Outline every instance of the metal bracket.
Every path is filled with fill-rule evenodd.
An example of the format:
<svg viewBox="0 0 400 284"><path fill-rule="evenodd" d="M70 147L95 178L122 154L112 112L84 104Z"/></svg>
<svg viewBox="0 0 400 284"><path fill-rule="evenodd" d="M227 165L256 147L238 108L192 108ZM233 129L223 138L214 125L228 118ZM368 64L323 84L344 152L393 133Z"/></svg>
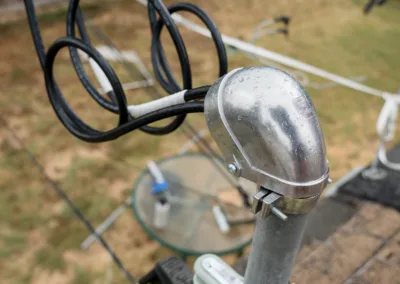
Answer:
<svg viewBox="0 0 400 284"><path fill-rule="evenodd" d="M252 207L251 209L254 214L261 212L261 218L265 219L267 217L272 213L279 218L285 221L287 219L287 215L286 215L281 211L275 207L274 208L274 204L278 202L282 197L283 196L273 192L265 189L261 187L259 191L253 196L253 200Z"/></svg>
<svg viewBox="0 0 400 284"><path fill-rule="evenodd" d="M261 187L259 191L253 196L253 201L252 205L251 210L254 214L261 212L261 217L264 219L272 213L278 217L283 220L287 219L287 214L303 214L307 213L313 209L318 201L320 194L315 195L307 198L294 198L283 196L279 194Z"/></svg>

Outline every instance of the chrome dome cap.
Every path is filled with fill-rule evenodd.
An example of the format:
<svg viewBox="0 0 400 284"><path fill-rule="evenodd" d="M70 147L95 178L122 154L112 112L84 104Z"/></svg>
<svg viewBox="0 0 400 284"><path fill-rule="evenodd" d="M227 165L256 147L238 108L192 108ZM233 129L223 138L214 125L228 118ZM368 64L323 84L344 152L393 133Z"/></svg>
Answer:
<svg viewBox="0 0 400 284"><path fill-rule="evenodd" d="M239 69L234 70L218 80L209 90L205 99L205 116L210 132L223 154L226 162L237 167L237 175L256 183L270 190L283 195L298 198L309 197L320 193L327 184L329 176L329 168L326 156L326 150L323 135L315 109L309 96L303 87L291 75L277 69L263 66Z"/></svg>

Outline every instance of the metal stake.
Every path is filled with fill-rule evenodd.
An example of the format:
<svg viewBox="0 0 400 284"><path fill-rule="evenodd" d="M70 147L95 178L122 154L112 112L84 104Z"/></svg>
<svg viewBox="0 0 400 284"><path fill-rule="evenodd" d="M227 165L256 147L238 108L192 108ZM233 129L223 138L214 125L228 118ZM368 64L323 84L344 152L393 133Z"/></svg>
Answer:
<svg viewBox="0 0 400 284"><path fill-rule="evenodd" d="M245 284L264 283L284 284L289 283L291 272L303 235L308 214L289 215L285 222L272 214L267 219L258 218L252 244L252 250L249 257L247 268L245 275Z"/></svg>
<svg viewBox="0 0 400 284"><path fill-rule="evenodd" d="M252 210L258 216L253 241L253 249L250 256L245 277L245 284L288 284L294 261L301 242L308 214L315 206L322 191L329 182L329 167L326 157L326 150L322 132L314 107L307 93L294 78L283 72L273 68L263 67L254 67L233 70L211 87L205 99L205 116L211 134L220 148L227 163L229 171L236 176L244 178L258 184L259 188L253 197Z"/></svg>

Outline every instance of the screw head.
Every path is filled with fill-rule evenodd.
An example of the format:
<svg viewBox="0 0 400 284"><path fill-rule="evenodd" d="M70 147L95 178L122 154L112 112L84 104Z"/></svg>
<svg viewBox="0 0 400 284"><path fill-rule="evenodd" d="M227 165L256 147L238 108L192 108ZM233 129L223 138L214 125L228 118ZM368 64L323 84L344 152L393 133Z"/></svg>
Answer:
<svg viewBox="0 0 400 284"><path fill-rule="evenodd" d="M232 175L237 175L239 171L238 167L234 164L229 164L227 168L228 168L229 173L234 174Z"/></svg>

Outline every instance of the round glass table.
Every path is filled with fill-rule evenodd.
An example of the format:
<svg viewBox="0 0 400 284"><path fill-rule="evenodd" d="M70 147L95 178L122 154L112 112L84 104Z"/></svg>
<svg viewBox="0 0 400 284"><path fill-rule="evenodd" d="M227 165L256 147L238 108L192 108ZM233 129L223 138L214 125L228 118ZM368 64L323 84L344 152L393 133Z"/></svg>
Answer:
<svg viewBox="0 0 400 284"><path fill-rule="evenodd" d="M154 209L156 200L151 193L154 181L148 170L144 171L139 178L132 192L132 203L133 211L141 226L151 237L162 245L180 254L184 257L211 253L219 255L240 252L251 242L254 228L254 217L250 210L243 205L243 200L234 185L238 181L229 174L221 160L217 157L194 153L183 154L158 161L157 164L168 184L168 189L166 197L170 205L168 224L164 229L158 229L153 226ZM216 222L212 209L216 204L221 208L230 224L229 232L222 232ZM248 192L255 192L255 185L240 179L239 184Z"/></svg>

